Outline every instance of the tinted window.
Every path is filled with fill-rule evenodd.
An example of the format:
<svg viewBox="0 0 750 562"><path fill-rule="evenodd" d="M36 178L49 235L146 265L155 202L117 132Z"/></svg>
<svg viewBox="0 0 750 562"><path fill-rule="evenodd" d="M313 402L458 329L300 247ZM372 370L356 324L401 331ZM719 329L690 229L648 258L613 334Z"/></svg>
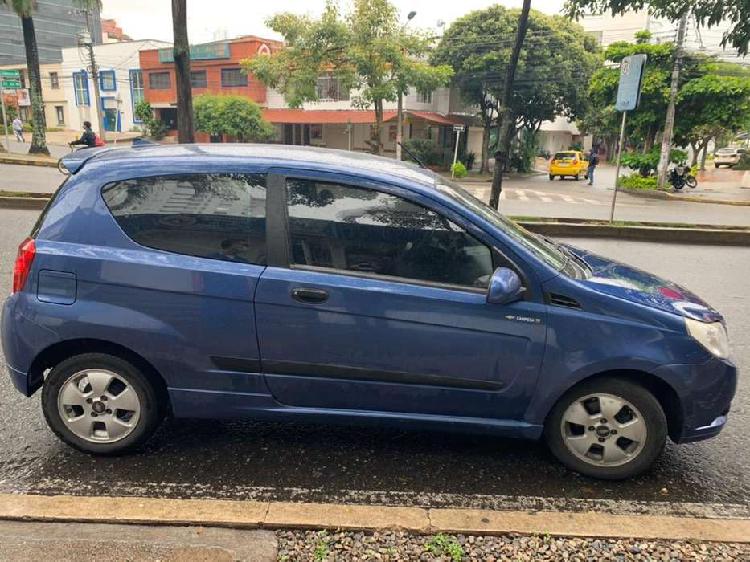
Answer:
<svg viewBox="0 0 750 562"><path fill-rule="evenodd" d="M169 89L171 86L170 72L153 72L149 74L149 87L152 89Z"/></svg>
<svg viewBox="0 0 750 562"><path fill-rule="evenodd" d="M392 195L367 189L305 180L288 180L288 203L291 244L291 261L295 264L382 275L415 280L473 287L486 287L493 270L491 250L450 221L435 212Z"/></svg>
<svg viewBox="0 0 750 562"><path fill-rule="evenodd" d="M244 174L188 174L134 179L110 184L103 189L103 196L108 207L119 224L128 236L141 245L166 251L206 258L248 263L265 264L266 258L265 229L265 176Z"/></svg>
<svg viewBox="0 0 750 562"><path fill-rule="evenodd" d="M554 160L572 160L576 158L576 153L568 152L559 152L554 155Z"/></svg>

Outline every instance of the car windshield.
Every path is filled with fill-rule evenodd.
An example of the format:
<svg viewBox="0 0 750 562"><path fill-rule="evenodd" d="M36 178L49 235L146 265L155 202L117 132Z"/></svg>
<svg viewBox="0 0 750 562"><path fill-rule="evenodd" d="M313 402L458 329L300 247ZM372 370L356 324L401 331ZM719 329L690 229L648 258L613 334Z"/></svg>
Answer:
<svg viewBox="0 0 750 562"><path fill-rule="evenodd" d="M457 184L440 176L434 175L436 189L452 198L459 203L495 226L539 259L558 271L563 270L570 261L569 256L560 246L551 241L529 231L506 217L496 210L479 200Z"/></svg>
<svg viewBox="0 0 750 562"><path fill-rule="evenodd" d="M732 155L736 153L737 153L737 149L724 148L717 151L717 154L724 155Z"/></svg>
<svg viewBox="0 0 750 562"><path fill-rule="evenodd" d="M554 159L557 160L572 160L576 158L576 153L568 152L559 152L555 154Z"/></svg>

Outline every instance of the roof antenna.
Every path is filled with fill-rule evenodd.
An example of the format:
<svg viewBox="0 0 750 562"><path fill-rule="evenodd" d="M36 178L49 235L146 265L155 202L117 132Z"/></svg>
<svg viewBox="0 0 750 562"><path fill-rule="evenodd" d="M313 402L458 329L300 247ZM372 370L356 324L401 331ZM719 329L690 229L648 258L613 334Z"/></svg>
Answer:
<svg viewBox="0 0 750 562"><path fill-rule="evenodd" d="M418 164L420 168L427 169L427 166L410 150L402 143L398 141L398 145Z"/></svg>

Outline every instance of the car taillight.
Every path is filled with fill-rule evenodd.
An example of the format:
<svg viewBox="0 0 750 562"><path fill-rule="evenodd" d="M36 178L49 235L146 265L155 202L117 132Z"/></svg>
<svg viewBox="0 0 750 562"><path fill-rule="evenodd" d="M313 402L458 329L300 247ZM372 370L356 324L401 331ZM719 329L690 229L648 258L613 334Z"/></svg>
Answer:
<svg viewBox="0 0 750 562"><path fill-rule="evenodd" d="M33 238L28 238L19 245L17 256L14 267L13 275L12 294L23 290L27 279L36 253L35 242Z"/></svg>

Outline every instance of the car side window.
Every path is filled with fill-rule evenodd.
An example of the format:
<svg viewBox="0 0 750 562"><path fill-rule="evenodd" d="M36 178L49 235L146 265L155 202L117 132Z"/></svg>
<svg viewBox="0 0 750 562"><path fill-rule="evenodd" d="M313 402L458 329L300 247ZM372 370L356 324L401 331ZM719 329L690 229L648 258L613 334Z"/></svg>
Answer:
<svg viewBox="0 0 750 562"><path fill-rule="evenodd" d="M453 222L431 210L394 195L359 187L309 180L287 179L290 240L290 259L293 265L311 266L411 280L467 287L487 288L493 270L492 253L490 249Z"/></svg>
<svg viewBox="0 0 750 562"><path fill-rule="evenodd" d="M198 257L264 265L266 260L266 176L259 174L186 174L139 178L111 183L103 188L102 194L106 204L116 221L129 237L143 246Z"/></svg>

